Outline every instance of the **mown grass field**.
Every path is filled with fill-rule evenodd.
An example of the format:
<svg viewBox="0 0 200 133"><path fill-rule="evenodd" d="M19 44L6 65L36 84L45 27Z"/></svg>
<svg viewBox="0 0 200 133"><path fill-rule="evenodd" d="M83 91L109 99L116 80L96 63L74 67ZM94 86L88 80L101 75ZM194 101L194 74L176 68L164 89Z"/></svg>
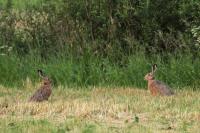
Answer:
<svg viewBox="0 0 200 133"><path fill-rule="evenodd" d="M115 133L126 133L130 132L141 133L182 133L186 132L195 133L199 132L200 124L200 98L199 100L200 92L198 91L193 91L188 88L185 90L177 90L175 96L169 97L152 97L146 89L109 87L105 88L101 88L91 87L83 89L84 88L75 88L53 87L53 93L48 102L38 103L28 103L27 100L32 93L37 87L28 82L24 88L6 88L2 86L0 88L0 132L5 133L45 133L43 132L56 133L73 132L77 133L81 132L86 133L104 133L108 132Z"/></svg>

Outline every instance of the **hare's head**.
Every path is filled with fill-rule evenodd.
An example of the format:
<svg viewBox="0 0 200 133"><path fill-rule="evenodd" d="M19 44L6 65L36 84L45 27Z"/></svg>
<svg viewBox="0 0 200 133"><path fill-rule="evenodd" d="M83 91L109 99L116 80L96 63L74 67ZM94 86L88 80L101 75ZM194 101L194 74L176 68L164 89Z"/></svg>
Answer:
<svg viewBox="0 0 200 133"><path fill-rule="evenodd" d="M44 85L48 85L51 84L51 80L46 76L44 75L43 71L39 69L40 70L37 70L39 75L42 79L42 81Z"/></svg>
<svg viewBox="0 0 200 133"><path fill-rule="evenodd" d="M147 80L154 80L154 74L157 68L157 64L153 64L155 65L152 65L152 71L149 73L145 75L144 79Z"/></svg>

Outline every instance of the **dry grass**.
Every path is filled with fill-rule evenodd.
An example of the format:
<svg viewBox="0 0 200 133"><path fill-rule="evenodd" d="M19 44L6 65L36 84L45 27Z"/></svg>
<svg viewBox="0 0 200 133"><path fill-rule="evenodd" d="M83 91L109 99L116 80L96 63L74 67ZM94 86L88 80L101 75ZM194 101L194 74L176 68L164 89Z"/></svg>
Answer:
<svg viewBox="0 0 200 133"><path fill-rule="evenodd" d="M28 133L37 132L100 132L98 133L107 132L136 132L145 133L150 132L154 133L156 132L163 133L168 132L172 133L177 132L198 132L200 127L200 98L199 100L200 92L188 91L178 91L175 96L169 97L152 97L148 91L131 88L97 88L83 89L61 88L63 87L54 88L53 94L48 102L38 103L28 103L27 100L35 88L31 86L27 86L26 89L20 89L0 87L0 131L7 132L30 132Z"/></svg>

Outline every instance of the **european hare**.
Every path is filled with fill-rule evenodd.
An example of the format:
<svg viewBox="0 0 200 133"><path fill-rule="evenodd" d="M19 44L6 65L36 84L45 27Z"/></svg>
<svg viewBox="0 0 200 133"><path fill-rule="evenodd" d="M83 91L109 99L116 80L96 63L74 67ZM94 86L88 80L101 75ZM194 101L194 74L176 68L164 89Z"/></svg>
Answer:
<svg viewBox="0 0 200 133"><path fill-rule="evenodd" d="M45 101L43 100L48 100L49 96L51 95L52 91L51 81L48 77L44 76L44 72L43 74L42 70L38 70L38 73L39 75L42 79L42 85L32 96L29 100L29 101L40 102Z"/></svg>
<svg viewBox="0 0 200 133"><path fill-rule="evenodd" d="M154 74L157 68L157 66L155 63L152 67L152 72L149 73L145 75L144 79L148 81L148 88L153 96L160 95L165 96L169 96L174 94L171 90L171 88L162 82L154 79Z"/></svg>

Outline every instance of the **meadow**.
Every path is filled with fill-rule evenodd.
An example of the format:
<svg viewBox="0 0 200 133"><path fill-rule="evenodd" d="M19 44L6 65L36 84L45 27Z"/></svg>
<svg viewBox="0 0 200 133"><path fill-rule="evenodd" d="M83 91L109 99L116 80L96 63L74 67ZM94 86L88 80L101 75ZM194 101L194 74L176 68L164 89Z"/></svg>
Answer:
<svg viewBox="0 0 200 133"><path fill-rule="evenodd" d="M43 132L62 133L67 132L98 133L125 133L129 132L144 133L195 133L199 132L200 124L200 68L200 5L198 0L153 0L155 1L145 0L135 1L127 0L17 0L0 0L0 132L5 133L38 133ZM151 69L151 64L158 64L158 69L155 74L156 79L163 81L171 87L175 92L175 96L165 97L158 96L154 98L147 89L147 83L143 78ZM39 86L41 80L36 72L38 69L42 69L45 73L53 81L53 92L49 100L41 103L30 103L26 101Z"/></svg>
<svg viewBox="0 0 200 133"><path fill-rule="evenodd" d="M188 88L183 91L175 89L176 95L169 97L152 97L148 91L135 88L104 87L100 88L96 87L80 88L67 88L60 86L53 88L53 93L48 102L38 103L30 103L26 101L35 89L36 86L27 81L26 85L26 89L16 88L6 88L2 86L0 88L1 95L0 100L0 131L3 133L39 133L43 132L60 133L69 132L80 133L108 133L129 133L173 133L196 133L199 131L200 123L200 99L199 101L200 91L193 91Z"/></svg>

